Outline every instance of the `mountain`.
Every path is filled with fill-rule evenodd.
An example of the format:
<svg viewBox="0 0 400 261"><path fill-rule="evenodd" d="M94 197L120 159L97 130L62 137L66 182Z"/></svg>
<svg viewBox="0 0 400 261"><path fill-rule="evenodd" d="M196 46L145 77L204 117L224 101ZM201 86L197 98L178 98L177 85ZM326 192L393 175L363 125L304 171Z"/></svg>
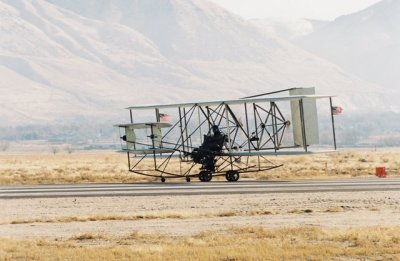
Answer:
<svg viewBox="0 0 400 261"><path fill-rule="evenodd" d="M286 18L268 18L264 19L253 19L249 20L252 24L267 34L272 34L292 42L300 38L307 36L323 27L324 26L329 23L329 21L308 19L300 19L292 18L294 19Z"/></svg>
<svg viewBox="0 0 400 261"><path fill-rule="evenodd" d="M316 31L298 41L301 46L309 51L329 60L340 66L346 71L368 81L397 90L400 86L400 76L399 72L400 64L400 1L396 0L384 0L366 9L356 13L340 17Z"/></svg>
<svg viewBox="0 0 400 261"><path fill-rule="evenodd" d="M183 102L200 100L236 98L258 93L298 86L317 86L318 93L332 93L340 96L339 101L350 110L365 110L365 107L393 109L382 105L384 89L345 73L341 68L311 54L276 36L264 33L251 24L211 3L203 0L48 0L0 0L0 99L0 125L11 125L61 123L85 121L103 121L127 116L122 108L137 104Z"/></svg>

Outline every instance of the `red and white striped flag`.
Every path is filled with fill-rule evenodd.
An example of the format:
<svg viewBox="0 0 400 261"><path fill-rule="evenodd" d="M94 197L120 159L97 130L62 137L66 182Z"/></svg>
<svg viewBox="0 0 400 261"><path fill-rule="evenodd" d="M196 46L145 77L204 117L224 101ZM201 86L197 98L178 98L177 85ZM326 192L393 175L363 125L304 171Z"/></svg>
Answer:
<svg viewBox="0 0 400 261"><path fill-rule="evenodd" d="M161 122L170 122L172 118L172 116L168 114L164 113L159 113L159 117Z"/></svg>
<svg viewBox="0 0 400 261"><path fill-rule="evenodd" d="M338 106L332 106L332 114L334 115L338 115L342 113L344 111L342 107Z"/></svg>

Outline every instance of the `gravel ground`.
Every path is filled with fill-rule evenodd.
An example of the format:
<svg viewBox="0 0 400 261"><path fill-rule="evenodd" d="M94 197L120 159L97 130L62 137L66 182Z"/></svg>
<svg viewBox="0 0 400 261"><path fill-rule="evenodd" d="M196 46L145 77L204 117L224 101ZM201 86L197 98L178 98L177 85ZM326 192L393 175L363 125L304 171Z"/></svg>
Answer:
<svg viewBox="0 0 400 261"><path fill-rule="evenodd" d="M24 199L0 200L0 238L9 237L19 239L32 239L46 237L52 239L67 239L74 235L85 233L102 233L112 236L124 236L136 231L147 233L159 233L174 236L190 235L208 230L222 230L234 226L262 226L268 228L274 228L304 226L336 227L341 228L400 225L400 191L388 191L386 192L351 192L323 193L304 193L240 195L180 196L156 197L116 197L41 199ZM130 221L114 220L80 222L52 223L41 222L22 224L11 224L12 221L66 217L80 217L124 215L138 215L141 214L151 214L155 215L182 214L184 218L169 218L143 219ZM220 213L222 217L214 217ZM225 217L222 213L229 213Z"/></svg>

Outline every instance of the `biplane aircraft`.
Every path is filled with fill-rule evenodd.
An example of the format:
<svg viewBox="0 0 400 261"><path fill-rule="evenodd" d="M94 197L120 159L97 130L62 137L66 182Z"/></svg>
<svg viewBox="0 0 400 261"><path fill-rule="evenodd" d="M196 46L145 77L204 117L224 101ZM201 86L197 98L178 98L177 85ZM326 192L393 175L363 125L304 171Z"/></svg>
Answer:
<svg viewBox="0 0 400 261"><path fill-rule="evenodd" d="M284 155L293 155L315 153L311 148L319 143L319 133L317 105L321 107L320 101L327 101L325 109L329 112L327 116L332 128L330 132L331 139L329 147L331 151L336 149L336 144L332 96L315 95L315 88L294 88L286 90L253 96L235 100L213 101L193 103L136 106L128 107L131 123L115 125L119 130L122 152L127 153L129 171L137 174L159 178L163 182L172 178L182 178L189 182L196 176L201 182L210 182L214 176L225 176L227 181L234 182L238 180L241 174L271 170L283 166L271 162L271 156ZM276 97L276 93L289 91L289 95Z"/></svg>

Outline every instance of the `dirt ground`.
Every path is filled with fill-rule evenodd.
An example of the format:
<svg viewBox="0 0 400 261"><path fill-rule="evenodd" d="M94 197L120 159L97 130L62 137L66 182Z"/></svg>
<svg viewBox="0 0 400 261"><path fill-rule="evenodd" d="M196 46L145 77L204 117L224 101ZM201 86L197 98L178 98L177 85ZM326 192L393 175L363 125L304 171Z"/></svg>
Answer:
<svg viewBox="0 0 400 261"><path fill-rule="evenodd" d="M113 197L10 199L0 199L0 260L205 260L311 260L357 260L400 260L400 191L381 191L377 192L284 193L269 194L126 197ZM128 183L148 180L127 172L126 159L118 154L103 153L43 154L27 154L10 155L0 153L0 185L17 184L114 183ZM348 151L332 154L295 157L276 157L275 161L286 166L269 172L255 174L251 178L262 180L368 177L374 176L375 167L382 166L387 167L390 178L399 176L399 151Z"/></svg>
<svg viewBox="0 0 400 261"><path fill-rule="evenodd" d="M0 152L0 184L4 185L39 184L114 183L130 183L135 182L158 181L158 178L150 178L130 173L128 169L126 155L113 152L75 152L71 154L61 153L54 154L42 153L31 153L9 154ZM264 172L246 174L242 177L253 178L258 180L293 179L337 178L362 177L374 177L376 167L386 167L389 176L395 177L400 175L400 150L396 149L370 150L347 150L334 153L291 156L267 157L277 165L283 164L283 167ZM179 168L179 162L171 162L172 166ZM150 169L153 163L152 159L147 162Z"/></svg>
<svg viewBox="0 0 400 261"><path fill-rule="evenodd" d="M191 196L145 197L119 197L40 199L22 199L0 200L0 234L2 238L27 239L47 238L53 240L64 240L83 233L99 233L114 236L125 236L135 232L164 234L168 236L185 236L211 230L216 231L234 227L257 226L268 228L280 228L304 226L314 227L345 228L381 226L400 226L400 191L389 192L353 192L288 194L226 195ZM138 216L142 217L130 220L120 217ZM75 217L90 217L84 220L76 221Z"/></svg>

